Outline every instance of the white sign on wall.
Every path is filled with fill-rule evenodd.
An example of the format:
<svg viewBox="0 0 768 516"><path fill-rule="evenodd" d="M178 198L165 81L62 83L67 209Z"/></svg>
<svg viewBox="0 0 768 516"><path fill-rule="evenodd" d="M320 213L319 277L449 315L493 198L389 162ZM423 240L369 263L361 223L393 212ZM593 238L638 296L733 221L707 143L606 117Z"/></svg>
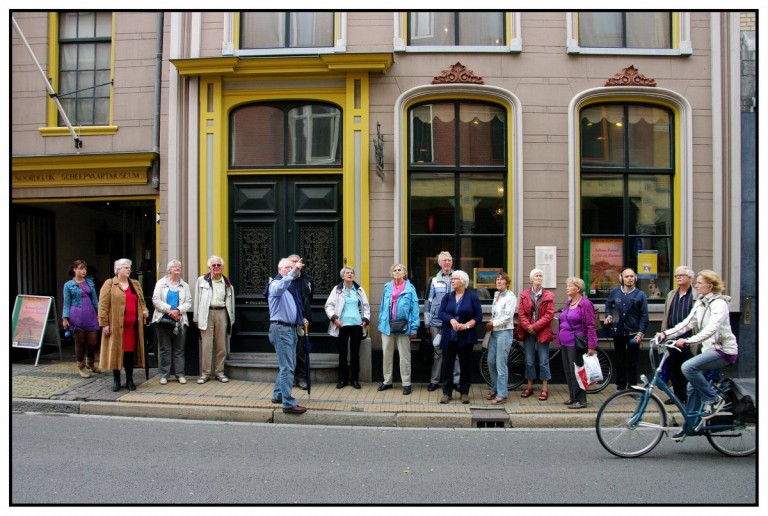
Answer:
<svg viewBox="0 0 768 516"><path fill-rule="evenodd" d="M551 289L556 288L557 284L556 257L557 250L556 246L535 246L535 267L541 269L544 275L543 286L545 288Z"/></svg>

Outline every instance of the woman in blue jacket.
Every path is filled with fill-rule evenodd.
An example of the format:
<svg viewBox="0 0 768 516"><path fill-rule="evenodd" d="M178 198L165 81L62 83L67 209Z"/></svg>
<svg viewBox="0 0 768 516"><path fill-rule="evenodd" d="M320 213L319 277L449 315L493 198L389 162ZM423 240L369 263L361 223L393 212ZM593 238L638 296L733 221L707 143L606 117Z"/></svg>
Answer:
<svg viewBox="0 0 768 516"><path fill-rule="evenodd" d="M459 385L461 403L469 404L469 391L471 386L472 356L473 347L477 340L476 326L482 323L482 308L478 296L473 292L467 290L469 283L469 276L463 271L458 270L451 273L451 284L453 292L443 297L438 315L443 322L440 345L443 351L441 382L443 393L440 403L448 403L451 399L451 394L453 387L452 375L455 361L458 356L460 364L460 378Z"/></svg>
<svg viewBox="0 0 768 516"><path fill-rule="evenodd" d="M87 263L83 260L75 260L71 266L70 273L74 278L66 282L63 288L63 302L62 327L71 329L73 335L77 365L81 377L86 378L90 377L89 369L97 375L102 371L95 362L95 355L98 348L98 296L95 285L92 279L86 276L87 270Z"/></svg>
<svg viewBox="0 0 768 516"><path fill-rule="evenodd" d="M382 335L383 367L384 382L378 387L378 391L382 391L392 388L392 377L394 349L397 345L400 362L400 372L403 388L403 395L410 395L412 390L411 385L411 365L410 336L415 336L419 326L419 313L418 296L414 287L406 278L406 268L401 264L394 264L391 268L392 280L385 285L381 302L378 321L378 328ZM396 331L391 327L395 321L404 321L405 330Z"/></svg>

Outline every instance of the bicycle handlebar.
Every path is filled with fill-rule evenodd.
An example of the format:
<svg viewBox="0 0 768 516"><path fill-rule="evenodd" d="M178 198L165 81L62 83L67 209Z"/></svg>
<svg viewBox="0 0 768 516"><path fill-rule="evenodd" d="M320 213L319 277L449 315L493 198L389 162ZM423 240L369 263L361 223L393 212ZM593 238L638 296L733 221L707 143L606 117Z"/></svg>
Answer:
<svg viewBox="0 0 768 516"><path fill-rule="evenodd" d="M661 348L673 349L679 352L683 352L679 347L675 345L675 340L669 340L663 341L659 340L654 336L650 341L651 348L663 349Z"/></svg>

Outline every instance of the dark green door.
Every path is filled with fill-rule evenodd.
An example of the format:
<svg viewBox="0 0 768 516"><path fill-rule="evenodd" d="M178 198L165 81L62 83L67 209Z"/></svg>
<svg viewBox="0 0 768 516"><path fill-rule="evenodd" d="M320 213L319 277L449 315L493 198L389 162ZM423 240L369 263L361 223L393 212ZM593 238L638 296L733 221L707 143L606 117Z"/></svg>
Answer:
<svg viewBox="0 0 768 516"><path fill-rule="evenodd" d="M302 256L314 288L311 334L314 351L336 352L327 334L328 321L324 312L324 304L332 288L340 281L338 272L342 266L342 175L283 175L279 176L239 176L230 178L229 188L230 210L230 272L236 294L236 322L230 345L230 355L274 351L268 340L268 327L269 315L267 301L263 294L268 279L276 274L278 261L282 258L294 254Z"/></svg>

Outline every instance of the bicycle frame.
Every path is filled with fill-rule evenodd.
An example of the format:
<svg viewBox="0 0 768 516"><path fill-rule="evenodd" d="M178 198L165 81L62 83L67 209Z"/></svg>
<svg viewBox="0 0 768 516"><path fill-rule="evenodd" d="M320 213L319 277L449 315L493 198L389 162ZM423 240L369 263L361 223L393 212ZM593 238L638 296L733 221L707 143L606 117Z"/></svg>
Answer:
<svg viewBox="0 0 768 516"><path fill-rule="evenodd" d="M669 356L671 348L675 348L674 344L664 344L652 339L650 348L651 360L653 356L654 349L663 349L663 355L650 382L645 375L641 375L641 380L645 386L631 386L629 390L636 390L643 393L634 416L628 421L628 425L636 426L646 409L649 399L653 394L653 390L657 387L670 397L679 410L685 422L684 426L688 435L702 435L702 427L711 432L733 429L735 424L717 425L705 425L706 421L701 419L703 404L697 411L689 412L673 391L660 377L663 366ZM663 429L668 432L672 427L663 427L651 424L641 423L641 426ZM712 386L722 395L722 390L718 382Z"/></svg>

